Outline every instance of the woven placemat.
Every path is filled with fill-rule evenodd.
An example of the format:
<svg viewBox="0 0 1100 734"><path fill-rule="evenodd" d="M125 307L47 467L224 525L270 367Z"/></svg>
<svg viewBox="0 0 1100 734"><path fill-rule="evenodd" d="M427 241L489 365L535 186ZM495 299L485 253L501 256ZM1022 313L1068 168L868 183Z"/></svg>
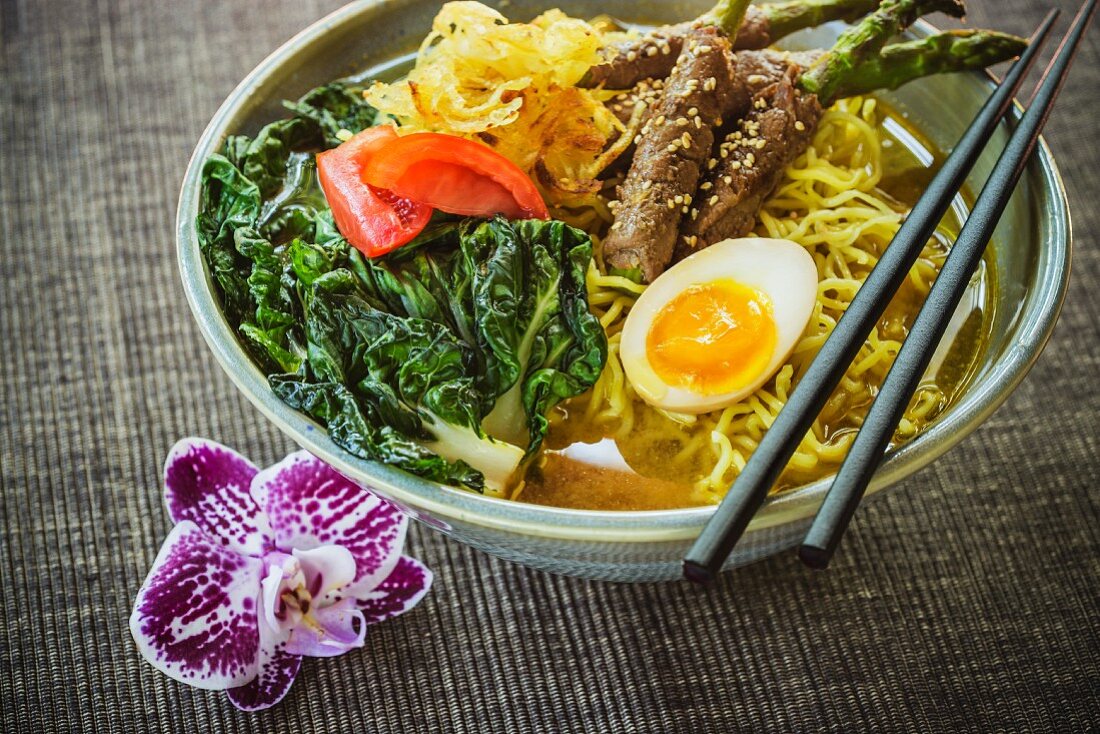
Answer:
<svg viewBox="0 0 1100 734"><path fill-rule="evenodd" d="M624 586L553 577L490 558L419 527L412 530L409 550L437 572L434 590L414 612L370 629L366 649L337 659L309 661L284 704L258 715L239 714L223 696L176 685L141 660L126 627L131 602L169 527L160 499L159 472L166 451L180 436L204 434L239 448L258 463L270 463L294 448L237 393L209 355L184 301L174 260L173 221L177 189L194 142L221 100L255 63L290 35L337 6L341 0L262 3L44 0L0 0L0 590L0 730L16 732L414 732L1041 731L1083 731L1100 727L1100 637L1098 626L1100 518L1097 372L1100 368L1100 153L1100 28L1091 30L1049 129L1075 214L1076 248L1073 285L1055 337L1029 378L975 435L889 496L862 510L833 569L814 575L786 554L727 575L710 591L682 584ZM971 0L971 22L1025 34L1037 23L1047 2Z"/></svg>

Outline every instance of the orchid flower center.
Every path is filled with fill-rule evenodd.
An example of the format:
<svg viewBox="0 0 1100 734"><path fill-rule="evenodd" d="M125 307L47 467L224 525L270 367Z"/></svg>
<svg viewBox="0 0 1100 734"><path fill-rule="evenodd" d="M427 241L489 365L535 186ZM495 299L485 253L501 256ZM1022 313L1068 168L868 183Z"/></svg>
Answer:
<svg viewBox="0 0 1100 734"><path fill-rule="evenodd" d="M287 588L279 597L280 603L275 616L282 621L290 620L292 624L296 624L300 621L309 621L313 600L313 596L307 588L304 574L299 570L287 584Z"/></svg>
<svg viewBox="0 0 1100 734"><path fill-rule="evenodd" d="M321 635L326 630L317 617L318 612L340 601L339 591L353 580L355 573L354 559L344 547L332 545L304 551L294 550L289 554L276 551L266 555L264 559L268 572L263 581L263 614L268 624L276 631L289 631L303 626Z"/></svg>

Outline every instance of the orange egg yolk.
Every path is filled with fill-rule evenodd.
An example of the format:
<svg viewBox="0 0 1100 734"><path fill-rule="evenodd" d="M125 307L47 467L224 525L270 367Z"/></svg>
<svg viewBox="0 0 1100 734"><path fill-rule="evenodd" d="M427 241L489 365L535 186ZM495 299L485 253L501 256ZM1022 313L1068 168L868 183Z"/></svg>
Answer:
<svg viewBox="0 0 1100 734"><path fill-rule="evenodd" d="M730 392L752 384L767 366L773 355L777 339L771 301L764 293L731 280L722 280L690 286L657 312L647 336L647 354L651 367L666 384L703 394L714 395Z"/></svg>

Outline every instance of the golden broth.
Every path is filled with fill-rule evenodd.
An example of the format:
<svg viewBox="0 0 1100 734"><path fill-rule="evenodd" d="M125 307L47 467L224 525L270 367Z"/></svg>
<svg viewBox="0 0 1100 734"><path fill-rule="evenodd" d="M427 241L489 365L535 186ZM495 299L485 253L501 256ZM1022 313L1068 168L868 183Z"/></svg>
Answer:
<svg viewBox="0 0 1100 734"><path fill-rule="evenodd" d="M709 504L717 500L713 491L700 491L699 478L712 470L706 455L687 455L687 447L706 427L677 421L633 398L629 430L624 432L621 425L594 422L585 418L586 395L556 409L543 452L513 496L524 502L573 508L615 510L665 509ZM914 405L924 401L918 419L904 422L895 443L915 436L956 400L975 371L992 315L992 268L987 260L981 265L929 371L930 376L914 398ZM943 157L897 113L876 100L878 120L874 128L881 142L882 178L877 182L876 195L896 203L900 212L915 204ZM847 389L843 380L820 414L818 441L841 450L822 455L811 467L788 466L777 485L776 492L805 484L833 474L843 457L843 449L861 424L876 388ZM902 342L925 294L908 279L880 321L879 335ZM939 269L965 214L965 204L960 196L944 221L934 241L921 257ZM745 440L739 450L750 451L754 443Z"/></svg>

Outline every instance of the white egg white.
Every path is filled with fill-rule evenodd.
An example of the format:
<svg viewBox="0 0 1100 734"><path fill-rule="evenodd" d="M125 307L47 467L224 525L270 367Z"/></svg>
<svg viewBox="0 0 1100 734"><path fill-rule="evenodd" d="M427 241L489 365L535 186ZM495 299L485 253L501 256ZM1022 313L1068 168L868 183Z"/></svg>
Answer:
<svg viewBox="0 0 1100 734"><path fill-rule="evenodd" d="M817 297L818 275L812 256L801 246L788 240L761 238L740 238L719 242L683 260L659 276L642 294L632 308L624 324L620 352L626 375L637 393L649 404L671 411L696 414L723 408L749 395L767 381L786 360L802 335L812 314ZM764 293L772 303L772 316L777 332L774 352L767 364L750 384L734 391L718 394L704 394L666 383L653 369L648 359L647 338L657 314L671 301L690 287L727 279Z"/></svg>

